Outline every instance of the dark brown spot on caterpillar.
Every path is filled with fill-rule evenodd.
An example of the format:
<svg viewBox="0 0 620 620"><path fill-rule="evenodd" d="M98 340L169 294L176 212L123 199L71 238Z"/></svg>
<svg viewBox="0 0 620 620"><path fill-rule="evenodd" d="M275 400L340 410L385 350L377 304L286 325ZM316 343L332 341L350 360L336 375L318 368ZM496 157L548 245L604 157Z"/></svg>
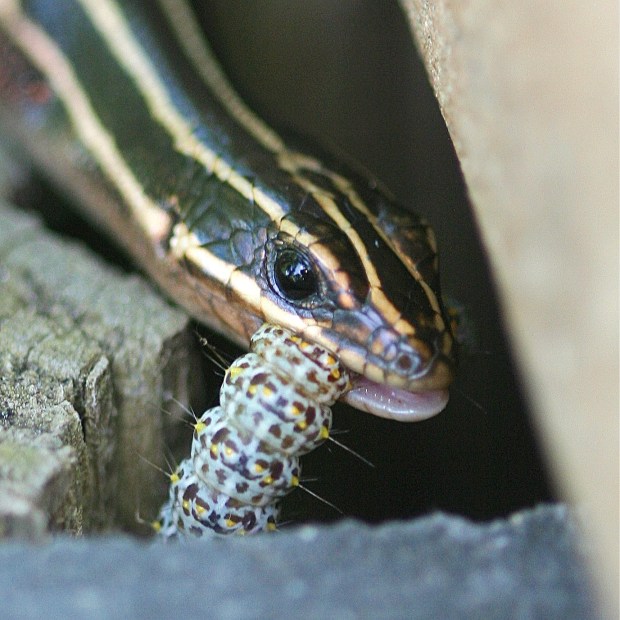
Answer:
<svg viewBox="0 0 620 620"><path fill-rule="evenodd" d="M209 505L203 500L198 496L195 499L195 501L196 505L206 510L207 509L209 508Z"/></svg>
<svg viewBox="0 0 620 620"><path fill-rule="evenodd" d="M220 428L212 437L211 444L217 444L225 442L230 435L230 431L226 428Z"/></svg>
<svg viewBox="0 0 620 620"><path fill-rule="evenodd" d="M316 370L312 369L307 374L307 380L312 383L316 384L320 384L320 382L317 376Z"/></svg>
<svg viewBox="0 0 620 620"><path fill-rule="evenodd" d="M247 513L246 513L242 521L242 523L245 529L248 530L252 529L255 526L256 522L256 517L254 512L249 512Z"/></svg>
<svg viewBox="0 0 620 620"><path fill-rule="evenodd" d="M315 407L313 406L309 406L311 407L308 407L305 413L305 419L308 424L310 424L314 422L317 416L317 412Z"/></svg>
<svg viewBox="0 0 620 620"><path fill-rule="evenodd" d="M183 495L183 499L187 500L191 500L195 499L199 489L197 484L193 483L186 488L184 493Z"/></svg>
<svg viewBox="0 0 620 620"><path fill-rule="evenodd" d="M269 377L270 376L266 373L261 372L254 375L250 381L250 385L261 385L265 384Z"/></svg>
<svg viewBox="0 0 620 620"><path fill-rule="evenodd" d="M280 461L275 461L277 462L273 463L270 469L270 473L271 477L275 480L278 480L282 475L284 467L283 468L283 463Z"/></svg>

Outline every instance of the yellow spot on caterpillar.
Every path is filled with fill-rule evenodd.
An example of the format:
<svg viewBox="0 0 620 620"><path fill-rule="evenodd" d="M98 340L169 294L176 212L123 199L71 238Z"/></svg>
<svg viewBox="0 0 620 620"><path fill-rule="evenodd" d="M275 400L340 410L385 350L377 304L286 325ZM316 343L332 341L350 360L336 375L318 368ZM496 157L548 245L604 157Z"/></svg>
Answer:
<svg viewBox="0 0 620 620"><path fill-rule="evenodd" d="M269 531L276 531L277 529L277 527L275 523L269 522L267 525L266 529Z"/></svg>
<svg viewBox="0 0 620 620"><path fill-rule="evenodd" d="M234 449L228 446L225 448L225 452L226 456L232 456L234 453Z"/></svg>
<svg viewBox="0 0 620 620"><path fill-rule="evenodd" d="M292 476L291 481L291 486L293 487L298 487L300 482L298 477L296 476Z"/></svg>
<svg viewBox="0 0 620 620"><path fill-rule="evenodd" d="M251 395L252 395L256 394L257 390L257 386L255 385L250 385L248 389L248 393Z"/></svg>
<svg viewBox="0 0 620 620"><path fill-rule="evenodd" d="M230 366L228 370L229 375L231 379L235 379L238 375L239 376L243 371L244 370L236 366Z"/></svg>
<svg viewBox="0 0 620 620"><path fill-rule="evenodd" d="M337 360L332 355L328 355L326 359L327 363L327 364L331 366L336 364Z"/></svg>
<svg viewBox="0 0 620 620"><path fill-rule="evenodd" d="M217 444L213 443L212 443L210 448L210 452L212 456L216 457L218 455L219 451Z"/></svg>
<svg viewBox="0 0 620 620"><path fill-rule="evenodd" d="M302 420L296 426L297 429L302 430L300 431L306 430L308 425L306 421Z"/></svg>
<svg viewBox="0 0 620 620"><path fill-rule="evenodd" d="M271 485L273 482L274 481L272 476L270 474L263 479L264 484Z"/></svg>
<svg viewBox="0 0 620 620"><path fill-rule="evenodd" d="M291 337L290 335L290 340L296 344L299 344L303 342L301 338L299 336L293 335Z"/></svg>
<svg viewBox="0 0 620 620"><path fill-rule="evenodd" d="M183 509L187 511L189 511L189 508L190 504L189 500L183 500L182 505Z"/></svg>
<svg viewBox="0 0 620 620"><path fill-rule="evenodd" d="M178 483L180 479L180 477L177 472L175 472L171 474L170 473L169 478L172 484Z"/></svg>
<svg viewBox="0 0 620 620"><path fill-rule="evenodd" d="M231 519L227 519L225 522L227 527L231 528L235 526L235 522Z"/></svg>
<svg viewBox="0 0 620 620"><path fill-rule="evenodd" d="M254 468L256 473L261 473L263 472L265 468L261 465L257 463Z"/></svg>
<svg viewBox="0 0 620 620"><path fill-rule="evenodd" d="M325 439L329 438L329 429L326 427L322 427L320 433L320 435L321 439L325 440Z"/></svg>
<svg viewBox="0 0 620 620"><path fill-rule="evenodd" d="M202 506L197 504L196 506L196 510L197 514L201 515L202 514L206 511L206 508Z"/></svg>
<svg viewBox="0 0 620 620"><path fill-rule="evenodd" d="M160 521L159 520L155 520L150 523L151 528L156 532L154 533L158 533L161 531L162 527L162 525Z"/></svg>
<svg viewBox="0 0 620 620"><path fill-rule="evenodd" d="M267 397L271 396L271 395L273 392L273 390L267 386L263 386L263 395Z"/></svg>
<svg viewBox="0 0 620 620"><path fill-rule="evenodd" d="M340 371L336 368L337 369L333 369L330 374L334 379L339 379L341 375Z"/></svg>
<svg viewBox="0 0 620 620"><path fill-rule="evenodd" d="M194 429L197 434L200 434L206 427L206 426L203 422L199 421L197 421L194 425Z"/></svg>

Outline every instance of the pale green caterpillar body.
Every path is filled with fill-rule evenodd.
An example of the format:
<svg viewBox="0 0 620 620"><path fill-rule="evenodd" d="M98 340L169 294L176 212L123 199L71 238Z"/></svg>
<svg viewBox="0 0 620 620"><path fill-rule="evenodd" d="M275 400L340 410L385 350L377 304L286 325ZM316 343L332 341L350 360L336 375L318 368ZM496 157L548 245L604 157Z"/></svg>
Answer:
<svg viewBox="0 0 620 620"><path fill-rule="evenodd" d="M279 515L279 500L299 485L300 471L299 457L318 447L329 437L332 421L331 406L350 386L348 374L337 358L325 349L307 341L280 327L264 324L252 337L249 353L239 358L227 369L220 393L220 405L206 411L195 423L190 457L182 461L170 478L169 497L153 527L166 539L188 535L247 534L276 529Z"/></svg>

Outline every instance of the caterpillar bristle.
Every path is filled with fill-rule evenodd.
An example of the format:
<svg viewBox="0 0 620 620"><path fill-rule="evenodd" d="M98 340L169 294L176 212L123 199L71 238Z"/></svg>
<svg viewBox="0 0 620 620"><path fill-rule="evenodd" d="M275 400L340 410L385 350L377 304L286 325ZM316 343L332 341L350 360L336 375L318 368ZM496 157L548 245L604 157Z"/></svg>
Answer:
<svg viewBox="0 0 620 620"><path fill-rule="evenodd" d="M331 436L328 438L330 442L359 460L369 467L373 469L375 468L375 464L370 461L354 450L345 444L342 443L333 438L333 436Z"/></svg>
<svg viewBox="0 0 620 620"><path fill-rule="evenodd" d="M203 348L203 353L207 358L212 363L224 373L232 361L232 358L219 348L208 341L209 340L196 332L199 341Z"/></svg>
<svg viewBox="0 0 620 620"><path fill-rule="evenodd" d="M163 474L166 478L170 479L171 475L175 468L171 468L169 462L165 463L170 467L168 472L163 468L154 463L142 455L138 453L138 458L157 471Z"/></svg>
<svg viewBox="0 0 620 620"><path fill-rule="evenodd" d="M459 394L470 404L476 409L487 416L488 411L485 407L472 397L467 394L459 388L453 385L453 391Z"/></svg>
<svg viewBox="0 0 620 620"><path fill-rule="evenodd" d="M302 485L298 485L301 490L320 502L328 506L337 512L341 515L345 514L338 506L331 502L327 500L318 494L314 492L307 487Z"/></svg>
<svg viewBox="0 0 620 620"><path fill-rule="evenodd" d="M170 397L169 400L175 404L190 418L195 421L198 419L192 407L187 405L186 405L174 397ZM166 412L170 415L175 415L170 412Z"/></svg>

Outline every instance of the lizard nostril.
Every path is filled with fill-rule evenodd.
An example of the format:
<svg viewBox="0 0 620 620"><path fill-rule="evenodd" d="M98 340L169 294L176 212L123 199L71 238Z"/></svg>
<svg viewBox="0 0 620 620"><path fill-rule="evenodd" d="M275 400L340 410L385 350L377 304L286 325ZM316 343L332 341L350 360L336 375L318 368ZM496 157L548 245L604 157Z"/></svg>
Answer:
<svg viewBox="0 0 620 620"><path fill-rule="evenodd" d="M398 368L403 371L408 371L413 367L413 362L410 356L406 354L402 354L398 357L397 364Z"/></svg>

